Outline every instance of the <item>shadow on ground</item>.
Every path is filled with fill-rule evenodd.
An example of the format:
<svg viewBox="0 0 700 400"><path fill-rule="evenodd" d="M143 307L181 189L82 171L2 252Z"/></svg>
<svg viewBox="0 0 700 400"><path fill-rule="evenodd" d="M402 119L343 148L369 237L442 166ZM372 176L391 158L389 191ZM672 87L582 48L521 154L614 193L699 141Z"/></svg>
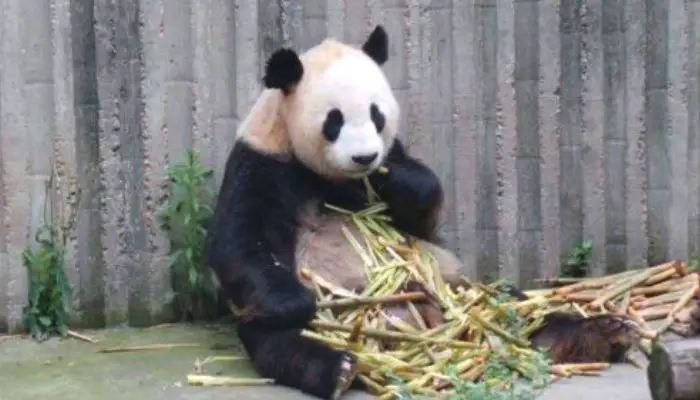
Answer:
<svg viewBox="0 0 700 400"><path fill-rule="evenodd" d="M85 333L100 341L97 345L72 339L55 339L39 344L31 340L17 337L0 338L0 386L3 399L31 400L51 397L56 400L114 400L118 399L145 400L185 399L190 400L223 400L290 399L307 400L311 398L294 391L278 387L216 388L189 387L185 376L193 370L194 360L214 355L243 356L233 328L221 325L171 325L144 329L114 329ZM544 400L581 399L650 400L644 372L627 365L613 367L601 377L581 377L557 383L542 396ZM244 360L216 362L205 366L205 374L242 377L257 377L249 362ZM98 349L110 347L135 346L165 343L191 343L199 346L163 350L99 354ZM368 395L353 392L345 398L351 400L370 399Z"/></svg>

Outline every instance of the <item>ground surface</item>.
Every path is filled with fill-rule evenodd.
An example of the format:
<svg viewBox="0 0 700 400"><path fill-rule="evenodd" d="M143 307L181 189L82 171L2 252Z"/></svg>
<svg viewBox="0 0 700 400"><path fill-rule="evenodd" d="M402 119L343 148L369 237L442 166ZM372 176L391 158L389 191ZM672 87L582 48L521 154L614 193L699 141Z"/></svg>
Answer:
<svg viewBox="0 0 700 400"><path fill-rule="evenodd" d="M0 385L3 399L31 400L51 397L56 400L96 399L105 400L127 399L132 400L167 400L179 399L196 400L233 399L240 400L273 399L307 400L311 398L283 388L275 387L233 388L209 388L187 387L186 376L191 370L195 359L215 355L241 355L233 330L221 326L201 327L175 325L142 330L124 329L93 332L85 332L102 341L97 345L70 339L53 339L42 344L16 337L0 338ZM544 400L608 399L623 400L650 400L645 372L627 365L619 365L604 373L603 377L583 377L557 382L540 398ZM200 346L166 350L107 354L97 353L98 348L143 345L155 343L192 343ZM207 375L219 373L241 377L255 377L247 360L220 362L205 366ZM371 399L367 394L354 393L345 397L349 400Z"/></svg>

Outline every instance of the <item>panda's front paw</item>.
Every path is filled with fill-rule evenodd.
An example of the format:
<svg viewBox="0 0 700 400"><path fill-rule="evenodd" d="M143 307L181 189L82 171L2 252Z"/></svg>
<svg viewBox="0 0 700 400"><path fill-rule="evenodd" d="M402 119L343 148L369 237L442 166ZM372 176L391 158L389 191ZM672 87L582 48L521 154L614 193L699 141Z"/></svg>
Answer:
<svg viewBox="0 0 700 400"><path fill-rule="evenodd" d="M372 175L370 180L372 184L378 191L380 196L387 201L394 201L420 212L434 208L436 204L441 203L443 194L441 183L437 177L430 171L410 164L386 163L387 172L383 173L379 170Z"/></svg>

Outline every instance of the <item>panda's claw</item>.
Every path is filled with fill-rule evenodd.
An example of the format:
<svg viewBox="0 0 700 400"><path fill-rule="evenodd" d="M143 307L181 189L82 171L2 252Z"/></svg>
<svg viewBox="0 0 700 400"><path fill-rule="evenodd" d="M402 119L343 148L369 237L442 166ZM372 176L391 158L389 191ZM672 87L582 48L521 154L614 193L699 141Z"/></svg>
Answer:
<svg viewBox="0 0 700 400"><path fill-rule="evenodd" d="M336 388L330 400L339 400L350 387L358 374L358 370L356 360L349 354L345 354L340 361L340 366L337 384Z"/></svg>

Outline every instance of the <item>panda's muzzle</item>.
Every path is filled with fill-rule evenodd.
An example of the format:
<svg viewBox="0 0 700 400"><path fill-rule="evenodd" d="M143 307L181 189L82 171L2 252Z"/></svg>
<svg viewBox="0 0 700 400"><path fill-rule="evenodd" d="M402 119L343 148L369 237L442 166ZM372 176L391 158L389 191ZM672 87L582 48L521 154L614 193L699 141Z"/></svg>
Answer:
<svg viewBox="0 0 700 400"><path fill-rule="evenodd" d="M351 159L357 164L361 165L365 167L369 166L372 162L374 162L378 156L377 152L374 153L365 155L360 155L352 156Z"/></svg>

